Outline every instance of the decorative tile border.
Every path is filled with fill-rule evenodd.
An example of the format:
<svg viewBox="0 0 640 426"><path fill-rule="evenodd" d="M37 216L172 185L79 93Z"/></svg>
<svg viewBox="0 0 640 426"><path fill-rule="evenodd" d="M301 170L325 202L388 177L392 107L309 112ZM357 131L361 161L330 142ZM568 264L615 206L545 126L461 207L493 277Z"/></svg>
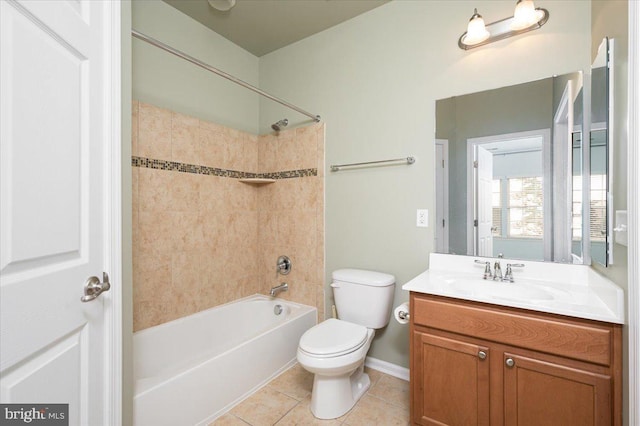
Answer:
<svg viewBox="0 0 640 426"><path fill-rule="evenodd" d="M310 169L304 169L285 171L278 172L260 173L255 174L257 178L276 179L284 179L291 178L308 177L317 176L317 168L312 168Z"/></svg>
<svg viewBox="0 0 640 426"><path fill-rule="evenodd" d="M137 167L148 168L169 171L225 177L239 179L256 178L277 179L281 179L305 177L317 176L317 168L264 173L259 173L245 172L184 163L133 156L132 159L132 166Z"/></svg>

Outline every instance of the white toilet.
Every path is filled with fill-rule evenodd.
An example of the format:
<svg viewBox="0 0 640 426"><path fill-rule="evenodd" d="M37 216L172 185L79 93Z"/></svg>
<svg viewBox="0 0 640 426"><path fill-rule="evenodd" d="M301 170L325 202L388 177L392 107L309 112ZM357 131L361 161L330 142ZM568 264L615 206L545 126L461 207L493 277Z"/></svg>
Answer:
<svg viewBox="0 0 640 426"><path fill-rule="evenodd" d="M363 372L365 358L375 334L375 330L386 326L390 318L395 288L395 276L384 273L354 269L342 269L333 272L331 285L339 319L329 319L313 327L304 333L300 340L297 352L297 360L307 370L315 374L310 408L314 416L320 419L333 419L341 416L350 410L370 386L369 376Z"/></svg>

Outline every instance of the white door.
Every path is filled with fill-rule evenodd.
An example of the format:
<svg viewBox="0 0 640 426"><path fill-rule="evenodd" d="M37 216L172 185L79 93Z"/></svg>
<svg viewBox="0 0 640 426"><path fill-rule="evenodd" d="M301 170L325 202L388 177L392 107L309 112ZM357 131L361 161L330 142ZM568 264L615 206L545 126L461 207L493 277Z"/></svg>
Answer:
<svg viewBox="0 0 640 426"><path fill-rule="evenodd" d="M448 232L449 221L448 214L448 206L449 202L448 191L448 140L439 139L435 141L436 172L435 170L436 194L436 212L435 235L435 242L436 252L441 253L448 253L449 249Z"/></svg>
<svg viewBox="0 0 640 426"><path fill-rule="evenodd" d="M493 257L493 239L491 230L492 226L492 191L493 169L493 155L487 149L477 146L477 181L476 185L477 225L476 229L477 235L477 256Z"/></svg>
<svg viewBox="0 0 640 426"><path fill-rule="evenodd" d="M119 424L120 419L114 407L114 376L112 349L121 331L113 329L113 310L118 311L118 300L109 291L87 303L81 302L85 281L93 275L103 279L103 272L111 272L119 260L114 260L111 237L113 231L112 198L120 189L111 179L114 134L112 113L120 109L111 103L120 100L112 97L114 76L111 72L111 56L119 33L115 2L80 0L56 1L22 1L0 0L0 186L1 249L0 254L0 402L28 404L68 404L69 425Z"/></svg>

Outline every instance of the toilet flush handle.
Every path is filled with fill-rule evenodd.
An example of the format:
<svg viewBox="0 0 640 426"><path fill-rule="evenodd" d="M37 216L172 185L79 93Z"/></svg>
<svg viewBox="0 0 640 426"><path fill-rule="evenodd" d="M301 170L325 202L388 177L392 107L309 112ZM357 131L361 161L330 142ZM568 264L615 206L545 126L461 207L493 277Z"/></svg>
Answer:
<svg viewBox="0 0 640 426"><path fill-rule="evenodd" d="M338 288L341 286L337 283L332 283L329 285L333 288Z"/></svg>

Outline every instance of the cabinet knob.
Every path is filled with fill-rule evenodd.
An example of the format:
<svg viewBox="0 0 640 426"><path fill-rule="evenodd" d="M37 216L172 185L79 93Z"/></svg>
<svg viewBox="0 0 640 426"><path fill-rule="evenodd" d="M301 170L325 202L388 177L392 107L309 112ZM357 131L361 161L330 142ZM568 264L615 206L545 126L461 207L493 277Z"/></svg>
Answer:
<svg viewBox="0 0 640 426"><path fill-rule="evenodd" d="M506 366L510 368L514 366L515 365L515 361L511 358L507 358L505 362Z"/></svg>
<svg viewBox="0 0 640 426"><path fill-rule="evenodd" d="M479 351L478 354L479 359L484 360L488 357L487 356L486 352L482 351Z"/></svg>

